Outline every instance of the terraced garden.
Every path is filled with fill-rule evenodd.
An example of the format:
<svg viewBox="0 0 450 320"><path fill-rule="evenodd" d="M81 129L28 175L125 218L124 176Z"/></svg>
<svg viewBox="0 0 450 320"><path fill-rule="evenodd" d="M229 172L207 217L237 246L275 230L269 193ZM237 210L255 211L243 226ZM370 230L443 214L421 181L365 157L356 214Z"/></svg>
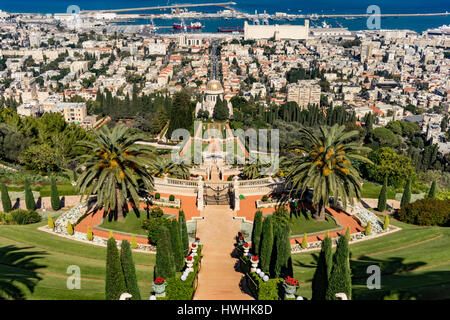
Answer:
<svg viewBox="0 0 450 320"><path fill-rule="evenodd" d="M382 299L393 291L399 292L399 298L434 299L450 299L450 249L450 228L440 227L422 227L410 225L395 221L391 224L401 227L401 231L375 239L355 244L350 246L351 254L351 264L353 283L353 299ZM311 298L311 282L315 269L318 252L293 254L294 275L301 283L298 294ZM366 286L367 277L366 270L369 265L379 265L381 270L381 289L369 290Z"/></svg>

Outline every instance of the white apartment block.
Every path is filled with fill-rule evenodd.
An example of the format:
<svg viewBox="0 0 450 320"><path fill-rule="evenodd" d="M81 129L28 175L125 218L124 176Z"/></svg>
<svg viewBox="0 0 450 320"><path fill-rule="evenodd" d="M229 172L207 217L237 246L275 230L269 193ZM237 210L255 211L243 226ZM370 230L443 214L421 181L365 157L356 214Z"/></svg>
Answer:
<svg viewBox="0 0 450 320"><path fill-rule="evenodd" d="M320 106L321 87L317 84L313 84L309 81L303 81L301 80L297 83L289 84L287 87L287 101L295 101L301 109L307 108L308 105L314 105Z"/></svg>

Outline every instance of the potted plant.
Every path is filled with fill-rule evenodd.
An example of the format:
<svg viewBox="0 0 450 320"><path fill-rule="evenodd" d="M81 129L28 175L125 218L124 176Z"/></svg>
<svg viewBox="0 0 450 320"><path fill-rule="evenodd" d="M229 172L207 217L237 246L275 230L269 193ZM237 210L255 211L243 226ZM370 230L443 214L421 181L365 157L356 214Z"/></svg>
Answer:
<svg viewBox="0 0 450 320"><path fill-rule="evenodd" d="M246 241L243 245L244 253L246 255L248 254L250 247L249 249L249 245Z"/></svg>
<svg viewBox="0 0 450 320"><path fill-rule="evenodd" d="M174 195L170 195L169 197L169 201L172 202L176 201L175 200L175 196Z"/></svg>
<svg viewBox="0 0 450 320"><path fill-rule="evenodd" d="M195 243L199 244L200 238L199 237L195 237Z"/></svg>
<svg viewBox="0 0 450 320"><path fill-rule="evenodd" d="M244 237L243 236L239 236L239 244L242 245L243 245L244 241Z"/></svg>
<svg viewBox="0 0 450 320"><path fill-rule="evenodd" d="M154 282L153 285L153 289L155 293L156 296L164 297L165 295L165 289L167 284L166 283L165 279L161 277L157 277Z"/></svg>
<svg viewBox="0 0 450 320"><path fill-rule="evenodd" d="M252 256L251 259L251 263L252 267L251 268L251 272L256 272L256 270L258 266L259 261L259 257L257 256Z"/></svg>
<svg viewBox="0 0 450 320"><path fill-rule="evenodd" d="M196 253L198 248L197 249L197 244L196 243L192 243L191 248L192 252L195 253Z"/></svg>
<svg viewBox="0 0 450 320"><path fill-rule="evenodd" d="M194 261L193 256L190 255L186 257L185 261L187 266L187 270L192 271L193 271L193 263Z"/></svg>
<svg viewBox="0 0 450 320"><path fill-rule="evenodd" d="M298 280L289 276L287 276L284 283L285 295L288 298L292 298L296 292L298 287Z"/></svg>
<svg viewBox="0 0 450 320"><path fill-rule="evenodd" d="M268 196L266 195L265 195L262 197L262 201L265 202L269 201L268 200Z"/></svg>

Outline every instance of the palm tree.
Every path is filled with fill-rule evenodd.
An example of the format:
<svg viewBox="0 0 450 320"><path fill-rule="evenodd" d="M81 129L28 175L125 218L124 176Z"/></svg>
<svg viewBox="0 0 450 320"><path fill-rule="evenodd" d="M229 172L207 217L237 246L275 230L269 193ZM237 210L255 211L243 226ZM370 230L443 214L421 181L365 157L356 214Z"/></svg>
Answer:
<svg viewBox="0 0 450 320"><path fill-rule="evenodd" d="M246 163L243 168L242 173L245 178L250 179L257 179L261 177L262 175L262 171L264 167L267 167L267 165L263 165L259 160L255 163Z"/></svg>
<svg viewBox="0 0 450 320"><path fill-rule="evenodd" d="M100 130L94 133L94 142L86 141L79 142L80 147L86 152L80 158L80 169L84 169L77 182L81 198L96 195L96 201L94 209L104 208L107 214L115 213L117 217L123 215L123 209L129 200L136 208L140 202L138 193L143 190L149 191L153 189L153 179L151 172L152 150L150 146L136 143L146 138L140 135L132 134L124 125L115 126L112 131L105 126Z"/></svg>
<svg viewBox="0 0 450 320"><path fill-rule="evenodd" d="M300 131L302 138L294 147L298 156L292 158L288 160L288 171L285 184L290 185L289 197L294 196L298 196L302 197L304 192L309 188L313 188L313 194L312 203L316 208L315 219L320 220L325 219L325 208L329 203L330 195L335 199L341 199L345 209L348 202L353 203L354 197L359 199L361 195L361 179L359 173L352 165L352 161L359 161L371 163L372 162L360 153L364 152L368 152L372 149L366 147L362 147L361 143L357 141L350 141L358 136L358 131L345 132L345 126L335 125L331 127L321 126L318 134L309 129L301 128Z"/></svg>
<svg viewBox="0 0 450 320"><path fill-rule="evenodd" d="M188 179L190 175L189 166L182 162L178 164L168 159L160 157L161 158L157 158L154 164L153 174L158 177L163 177L165 173L175 178Z"/></svg>

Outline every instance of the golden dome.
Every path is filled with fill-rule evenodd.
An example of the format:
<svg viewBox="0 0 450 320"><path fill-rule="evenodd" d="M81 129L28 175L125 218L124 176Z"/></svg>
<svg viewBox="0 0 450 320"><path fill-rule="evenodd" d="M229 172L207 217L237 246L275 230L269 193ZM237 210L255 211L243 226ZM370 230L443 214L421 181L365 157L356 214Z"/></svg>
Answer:
<svg viewBox="0 0 450 320"><path fill-rule="evenodd" d="M208 82L206 88L207 91L222 92L223 90L223 89L220 82L217 80L211 80L209 81Z"/></svg>

